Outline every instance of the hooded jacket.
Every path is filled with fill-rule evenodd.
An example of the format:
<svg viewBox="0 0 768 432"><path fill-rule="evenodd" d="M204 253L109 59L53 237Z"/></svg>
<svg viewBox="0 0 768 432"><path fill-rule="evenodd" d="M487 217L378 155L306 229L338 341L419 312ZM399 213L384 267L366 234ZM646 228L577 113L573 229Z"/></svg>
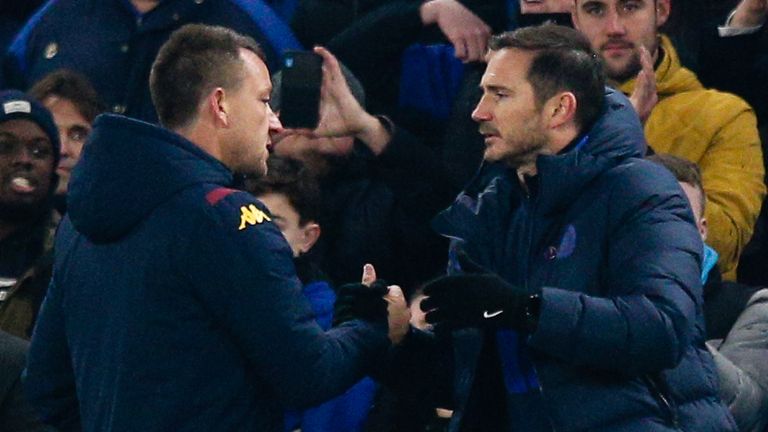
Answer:
<svg viewBox="0 0 768 432"><path fill-rule="evenodd" d="M666 36L662 36L662 58L655 71L659 101L652 111L644 127L648 142L655 152L672 154L698 164L702 174L702 181L707 199L705 213L708 224L708 242L720 255L718 266L725 280L735 280L737 263L741 252L751 237L765 193L763 158L755 114L750 106L737 96L704 88L694 73L682 66L674 47ZM631 94L635 85L634 79L623 84L619 89L626 94Z"/></svg>
<svg viewBox="0 0 768 432"><path fill-rule="evenodd" d="M181 136L150 124L118 116L106 115L99 118L70 183L70 208L57 233L53 280L34 331L25 384L29 399L38 408L44 421L64 431L281 431L284 408L303 408L341 393L364 375L367 367L388 345L386 326L354 321L325 333L317 324L295 273L290 249L264 206L249 194L226 188L233 177L224 165Z"/></svg>
<svg viewBox="0 0 768 432"><path fill-rule="evenodd" d="M531 335L521 335L521 352L530 360L538 385L527 391L509 388L506 365L494 375L500 355L486 348L494 342L493 332L472 328L452 332L455 410L449 430L554 430L559 432L604 431L735 431L733 420L718 399L716 378L711 358L704 347L700 269L702 245L687 200L673 177L663 169L641 159L646 148L640 124L626 98L612 91L607 94L605 111L591 129L564 153L538 156L536 177L528 180L529 194L525 193L514 171L500 164L488 164L456 202L433 221L437 230L452 239L452 250L463 249L474 261L513 284L541 295L540 315L537 328ZM475 401L480 398L508 400L507 419L488 424L495 416ZM538 410L518 409L529 406Z"/></svg>

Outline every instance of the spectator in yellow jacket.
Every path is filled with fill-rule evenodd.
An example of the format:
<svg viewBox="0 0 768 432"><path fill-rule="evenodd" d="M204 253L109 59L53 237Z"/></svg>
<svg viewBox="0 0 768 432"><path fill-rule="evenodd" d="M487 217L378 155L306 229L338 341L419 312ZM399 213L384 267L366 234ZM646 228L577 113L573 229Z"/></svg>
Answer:
<svg viewBox="0 0 768 432"><path fill-rule="evenodd" d="M644 124L647 141L654 151L673 154L696 163L701 167L707 202L705 218L709 221L709 243L720 255L718 266L725 280L733 280L736 276L736 268L740 253L749 240L765 194L763 161L755 114L748 104L734 95L704 88L694 73L682 66L673 45L667 37L659 33L659 27L664 24L669 16L671 0L576 0L572 15L574 26L587 36L593 48L602 58L612 84L628 95Z"/></svg>

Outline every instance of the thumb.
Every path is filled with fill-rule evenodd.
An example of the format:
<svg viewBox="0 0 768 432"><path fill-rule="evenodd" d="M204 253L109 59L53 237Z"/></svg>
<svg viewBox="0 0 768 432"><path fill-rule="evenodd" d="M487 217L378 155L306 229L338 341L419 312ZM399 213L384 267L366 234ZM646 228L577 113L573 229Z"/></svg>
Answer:
<svg viewBox="0 0 768 432"><path fill-rule="evenodd" d="M375 269L372 264L369 263L364 265L363 270L362 279L361 281L363 285L370 286L374 282L375 282L377 278Z"/></svg>
<svg viewBox="0 0 768 432"><path fill-rule="evenodd" d="M402 290L400 286L396 285L388 285L388 291L384 298L388 303L401 304L399 303L405 304L405 298Z"/></svg>

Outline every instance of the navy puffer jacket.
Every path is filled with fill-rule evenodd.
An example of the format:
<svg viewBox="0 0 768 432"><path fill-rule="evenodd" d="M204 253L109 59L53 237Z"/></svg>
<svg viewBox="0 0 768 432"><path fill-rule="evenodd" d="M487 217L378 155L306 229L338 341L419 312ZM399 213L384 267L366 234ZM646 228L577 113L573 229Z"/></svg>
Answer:
<svg viewBox="0 0 768 432"><path fill-rule="evenodd" d="M734 422L720 401L714 364L704 345L700 267L702 244L686 199L674 178L664 169L641 159L646 147L641 127L626 98L609 90L605 113L578 144L558 155L540 156L537 162L538 175L529 181L526 195L513 171L497 165L487 165L462 196L434 220L436 229L453 239L452 247L464 249L474 260L516 285L541 293L539 328L525 339L540 386L525 395L499 396L527 404L526 398L538 398L546 429L562 432L595 431L735 431ZM475 399L485 390L474 381L479 371L490 366L481 349L490 334L475 328L453 332L455 409L451 430L478 424ZM531 419L507 418L509 430L521 430Z"/></svg>

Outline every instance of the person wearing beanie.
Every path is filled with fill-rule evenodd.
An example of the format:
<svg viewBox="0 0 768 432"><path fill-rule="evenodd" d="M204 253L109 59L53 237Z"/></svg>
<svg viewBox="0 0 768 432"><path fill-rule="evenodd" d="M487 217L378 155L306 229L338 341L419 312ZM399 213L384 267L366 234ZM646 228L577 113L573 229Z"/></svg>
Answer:
<svg viewBox="0 0 768 432"><path fill-rule="evenodd" d="M53 231L58 218L52 210L52 197L59 181L55 172L60 156L60 144L58 131L50 113L45 107L24 93L16 91L2 91L0 95L0 329L19 337L30 339L35 319L50 279Z"/></svg>

